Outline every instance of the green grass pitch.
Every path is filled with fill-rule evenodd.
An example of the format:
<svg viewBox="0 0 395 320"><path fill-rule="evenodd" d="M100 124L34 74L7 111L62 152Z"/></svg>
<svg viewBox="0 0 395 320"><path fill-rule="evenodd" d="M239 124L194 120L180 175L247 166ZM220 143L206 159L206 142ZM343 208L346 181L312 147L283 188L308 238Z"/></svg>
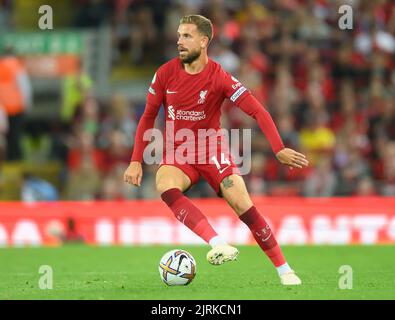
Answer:
<svg viewBox="0 0 395 320"><path fill-rule="evenodd" d="M395 250L394 246L283 246L283 251L289 262L304 282L302 286L294 287L281 286L275 270L257 246L239 246L240 254L237 261L218 266L209 265L205 258L209 246L181 246L104 247L82 246L78 245L55 248L0 248L0 299L151 299L155 300L212 299L251 299L255 300L266 299L395 299L394 254ZM191 285L179 287L167 287L159 278L158 263L163 253L176 248L187 250L194 256L197 262L197 274ZM353 271L353 289L339 289L339 268L343 265L350 265ZM39 288L39 280L42 275L38 272L41 265L50 265L53 271L53 289L43 290Z"/></svg>

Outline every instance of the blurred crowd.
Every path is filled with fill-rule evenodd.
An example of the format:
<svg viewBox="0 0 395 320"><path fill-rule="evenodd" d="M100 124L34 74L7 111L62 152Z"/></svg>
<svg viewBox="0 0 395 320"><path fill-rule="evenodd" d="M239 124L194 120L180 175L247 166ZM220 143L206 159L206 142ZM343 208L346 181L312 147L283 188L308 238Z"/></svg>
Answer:
<svg viewBox="0 0 395 320"><path fill-rule="evenodd" d="M302 170L290 170L277 162L266 139L253 119L245 115L228 101L223 104L222 124L224 128L253 128L251 173L245 176L249 191L255 195L301 195L311 197L344 196L395 195L395 2L383 0L372 1L366 0L342 1L264 0L244 1L228 0L206 1L202 0L158 1L120 0L112 2L108 11L108 1L78 1L75 27L96 27L104 23L111 25L113 50L112 59L115 66L122 56L127 55L131 65L160 65L176 55L177 28L179 20L184 14L196 13L206 15L214 23L214 37L208 54L242 82L270 112L286 145L306 154L310 161L310 167ZM121 199L158 197L155 191L155 165L145 167L142 188L133 188L123 182L123 173L130 160L135 130L144 108L144 101L130 100L115 92L111 98L101 101L95 95L91 83L81 74L70 80L69 86L75 86L76 99L68 107L59 123L38 126L36 137L27 137L33 145L37 145L38 137L44 133L49 141L45 157L57 159L65 164L63 199ZM353 30L339 29L339 6L349 4L353 10ZM215 195L205 182L200 182L188 192L191 196L206 197ZM0 135L7 132L0 113ZM157 124L164 122L162 113Z"/></svg>

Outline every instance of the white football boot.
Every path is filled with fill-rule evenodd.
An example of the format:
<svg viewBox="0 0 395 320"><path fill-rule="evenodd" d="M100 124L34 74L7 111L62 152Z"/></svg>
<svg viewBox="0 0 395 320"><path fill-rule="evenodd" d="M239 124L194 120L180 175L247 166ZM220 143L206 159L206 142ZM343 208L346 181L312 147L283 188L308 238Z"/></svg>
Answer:
<svg viewBox="0 0 395 320"><path fill-rule="evenodd" d="M208 262L214 265L220 265L224 263L224 262L236 260L237 257L239 253L238 249L229 245L217 245L212 249L208 252L207 257Z"/></svg>
<svg viewBox="0 0 395 320"><path fill-rule="evenodd" d="M301 285L302 283L301 279L297 276L293 270L292 270L288 272L287 272L280 276L281 282L281 284L286 285Z"/></svg>

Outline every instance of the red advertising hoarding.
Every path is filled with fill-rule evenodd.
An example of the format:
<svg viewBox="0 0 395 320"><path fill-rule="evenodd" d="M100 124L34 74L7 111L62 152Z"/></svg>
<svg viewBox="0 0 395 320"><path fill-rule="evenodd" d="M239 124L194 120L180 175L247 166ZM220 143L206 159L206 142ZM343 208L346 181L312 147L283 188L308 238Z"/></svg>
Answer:
<svg viewBox="0 0 395 320"><path fill-rule="evenodd" d="M0 202L0 246L28 246L58 245L65 241L79 238L88 244L101 245L185 244L200 244L204 242L175 219L172 213L161 200L137 200L135 201L107 202L60 202L27 204L16 202ZM252 200L260 212L269 222L280 244L364 244L395 243L395 198L370 197L366 198L277 198L257 197ZM194 203L205 213L218 233L232 244L253 244L254 240L249 230L238 218L223 199L193 199ZM75 227L74 232L67 231L71 220Z"/></svg>

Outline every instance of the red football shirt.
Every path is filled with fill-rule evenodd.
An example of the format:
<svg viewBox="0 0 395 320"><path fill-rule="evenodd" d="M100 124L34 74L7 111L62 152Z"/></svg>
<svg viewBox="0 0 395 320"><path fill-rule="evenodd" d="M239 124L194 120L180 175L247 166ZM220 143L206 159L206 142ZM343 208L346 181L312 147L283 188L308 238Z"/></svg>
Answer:
<svg viewBox="0 0 395 320"><path fill-rule="evenodd" d="M174 128L176 132L178 129L187 128L195 132L199 129L220 129L221 106L224 99L229 97L234 103L242 100L249 92L239 81L224 71L219 64L210 59L202 71L197 74L190 74L185 71L179 58L174 58L159 68L154 77L148 92L147 102L158 107L159 107L163 101L167 121L174 121Z"/></svg>
<svg viewBox="0 0 395 320"><path fill-rule="evenodd" d="M218 63L210 59L202 71L197 74L190 74L185 71L179 58L177 57L162 65L155 74L148 90L146 108L137 128L135 145L131 161L142 161L143 151L148 142L143 140L144 131L153 127L155 119L161 105L163 104L166 117L166 126L172 125L175 130L165 130L165 141L172 139L175 147L185 142L176 134L181 129L190 129L195 135L195 142L198 143L198 130L203 129L207 130L212 129L216 131L220 129L221 106L224 99L228 98L248 114L257 119L259 125L269 139L273 149L277 151L284 147L269 114L252 96L249 90L244 87L238 80L222 69ZM248 104L242 104L243 100L249 100Z"/></svg>

